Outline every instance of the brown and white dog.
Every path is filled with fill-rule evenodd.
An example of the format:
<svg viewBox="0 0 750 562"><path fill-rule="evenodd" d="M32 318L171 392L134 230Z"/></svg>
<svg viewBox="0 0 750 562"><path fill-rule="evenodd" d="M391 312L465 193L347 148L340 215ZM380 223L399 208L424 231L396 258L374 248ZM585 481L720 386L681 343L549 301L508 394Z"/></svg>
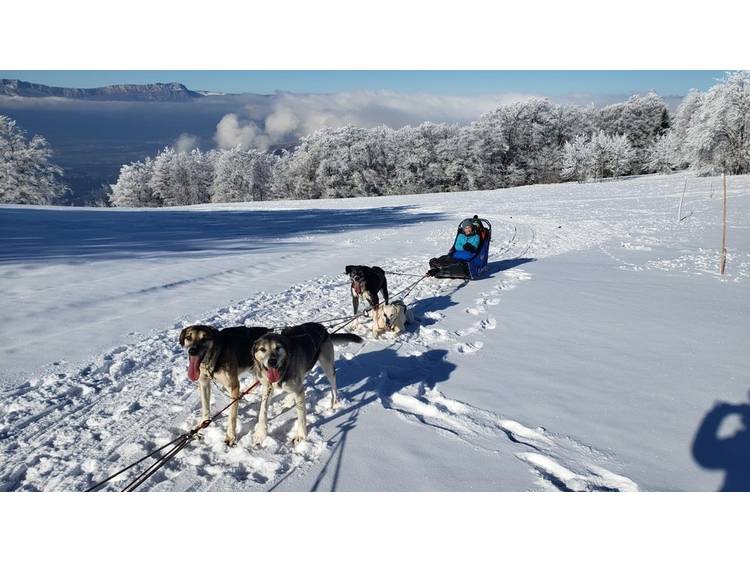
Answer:
<svg viewBox="0 0 750 562"><path fill-rule="evenodd" d="M179 343L187 351L189 360L188 377L191 381L199 381L202 410L203 421L210 419L210 405L211 379L215 380L227 389L232 399L238 398L240 394L239 373L252 369L253 361L251 350L255 341L270 330L263 327L233 327L220 330L208 325L192 325L183 329L179 337ZM239 401L235 401L230 407L229 418L225 441L227 445L234 445L236 438L236 422Z"/></svg>
<svg viewBox="0 0 750 562"><path fill-rule="evenodd" d="M331 385L331 408L337 405L337 393L334 357L334 344L354 342L359 344L363 340L355 334L330 334L324 326L318 323L307 323L302 325L285 328L280 334L268 333L258 338L252 347L253 371L262 384L261 401L258 420L253 435L253 444L260 447L267 436L268 416L268 404L274 390L279 389L291 394L296 405L297 421L293 441L296 445L307 437L305 397L305 377L318 361Z"/></svg>

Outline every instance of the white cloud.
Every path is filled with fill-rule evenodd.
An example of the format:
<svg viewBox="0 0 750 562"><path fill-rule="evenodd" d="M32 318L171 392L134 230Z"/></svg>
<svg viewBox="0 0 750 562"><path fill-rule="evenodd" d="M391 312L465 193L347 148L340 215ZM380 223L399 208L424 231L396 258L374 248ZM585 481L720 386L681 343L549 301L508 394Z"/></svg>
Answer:
<svg viewBox="0 0 750 562"><path fill-rule="evenodd" d="M231 113L224 116L217 126L216 141L221 148L229 148L240 144L244 147L266 148L270 145L295 140L323 127L339 127L349 125L365 127L373 127L384 125L396 128L428 121L465 124L477 119L483 114L501 105L533 97L525 94L509 94L474 96L453 96L418 93L402 93L390 91L356 91L330 94L301 94L285 93L276 95L269 109L262 112L256 104L245 107L245 114L264 123L262 131L254 122L247 120L243 122L237 114Z"/></svg>
<svg viewBox="0 0 750 562"><path fill-rule="evenodd" d="M257 148L264 150L268 148L270 144L268 136L263 133L254 122L246 120L241 120L236 113L231 113L224 116L217 125L214 139L218 146L223 149L229 149L240 146L244 149Z"/></svg>
<svg viewBox="0 0 750 562"><path fill-rule="evenodd" d="M199 139L197 136L191 135L186 133L182 133L176 140L173 146L174 146L175 151L179 153L184 152L189 152L198 146Z"/></svg>
<svg viewBox="0 0 750 562"><path fill-rule="evenodd" d="M265 131L272 139L277 140L298 129L300 125L299 119L292 108L286 107L279 107L265 119Z"/></svg>
<svg viewBox="0 0 750 562"><path fill-rule="evenodd" d="M332 94L301 95L297 94L281 94L273 105L272 113L266 119L266 130L276 141L282 135L304 136L323 126L337 127L347 125L370 127L385 125L393 127L416 125L425 121L459 123L467 123L478 118L484 113L502 104L530 97L522 94L509 94L490 96L451 96L417 93L412 94L389 91L357 91ZM287 127L279 127L281 122Z"/></svg>

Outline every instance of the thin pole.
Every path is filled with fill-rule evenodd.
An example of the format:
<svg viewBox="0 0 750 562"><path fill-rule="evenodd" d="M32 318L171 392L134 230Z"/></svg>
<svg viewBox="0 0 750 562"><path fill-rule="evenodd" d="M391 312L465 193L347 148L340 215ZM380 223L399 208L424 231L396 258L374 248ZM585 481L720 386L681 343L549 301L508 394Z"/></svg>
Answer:
<svg viewBox="0 0 750 562"><path fill-rule="evenodd" d="M677 208L677 222L682 222L682 203L685 199L685 191L687 191L687 178L685 178L685 187L682 188L682 197L680 197L680 206L678 210Z"/></svg>
<svg viewBox="0 0 750 562"><path fill-rule="evenodd" d="M727 255L726 248L727 220L727 185L726 174L723 174L723 190L724 194L723 205L723 228L722 245L720 267L720 274L725 275L726 255Z"/></svg>

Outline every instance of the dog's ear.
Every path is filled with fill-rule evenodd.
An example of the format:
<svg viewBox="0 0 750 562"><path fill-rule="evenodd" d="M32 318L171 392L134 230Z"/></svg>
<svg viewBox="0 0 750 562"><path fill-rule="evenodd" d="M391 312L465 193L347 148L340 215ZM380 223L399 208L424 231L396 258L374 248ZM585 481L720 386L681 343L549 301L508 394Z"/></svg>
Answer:
<svg viewBox="0 0 750 562"><path fill-rule="evenodd" d="M188 331L191 327L192 326L186 326L181 332L179 338L179 342L180 346L184 346L184 341Z"/></svg>
<svg viewBox="0 0 750 562"><path fill-rule="evenodd" d="M345 268L345 274L349 274L353 271L354 267L355 266L349 265L348 264Z"/></svg>
<svg viewBox="0 0 750 562"><path fill-rule="evenodd" d="M261 337L257 339L256 339L251 348L251 355L253 359L253 361L256 361L255 356L258 350L262 343L265 343L265 337Z"/></svg>

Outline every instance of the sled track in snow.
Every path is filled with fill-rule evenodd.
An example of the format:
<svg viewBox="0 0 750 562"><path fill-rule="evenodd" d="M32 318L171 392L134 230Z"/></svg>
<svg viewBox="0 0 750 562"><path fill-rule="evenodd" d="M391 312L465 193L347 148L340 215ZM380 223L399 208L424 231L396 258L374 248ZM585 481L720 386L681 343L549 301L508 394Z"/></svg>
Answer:
<svg viewBox="0 0 750 562"><path fill-rule="evenodd" d="M498 251L489 255L493 258L501 258L508 255L511 251L518 248L520 231L518 223L505 219L500 219L494 218L493 221L497 223L501 223L505 225L509 225L512 229L512 233L506 242L503 243L502 248ZM519 259L526 257L536 240L536 230L530 224L525 224L524 227L529 233L529 238L524 248L513 259Z"/></svg>

